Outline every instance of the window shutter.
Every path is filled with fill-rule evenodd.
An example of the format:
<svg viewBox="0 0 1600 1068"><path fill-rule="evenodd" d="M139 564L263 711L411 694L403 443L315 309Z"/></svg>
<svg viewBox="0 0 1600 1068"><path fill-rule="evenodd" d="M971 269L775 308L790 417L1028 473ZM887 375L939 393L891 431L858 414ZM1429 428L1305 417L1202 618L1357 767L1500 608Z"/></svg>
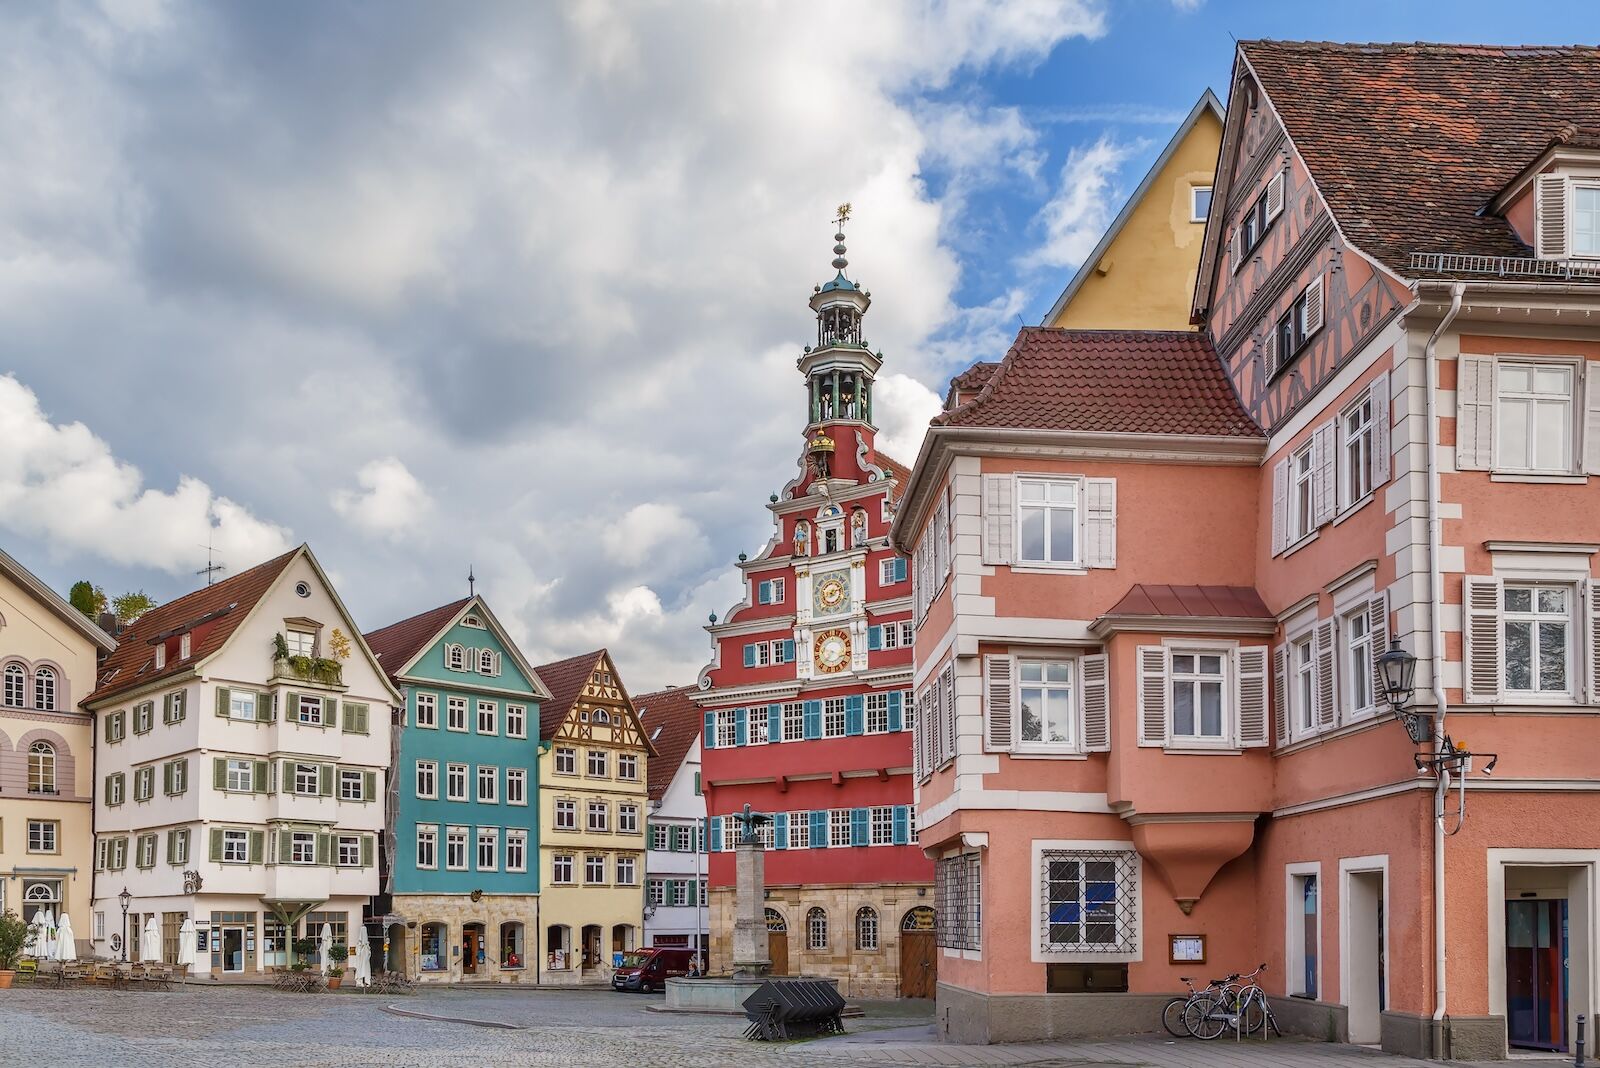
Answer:
<svg viewBox="0 0 1600 1068"><path fill-rule="evenodd" d="M803 703L803 737L807 740L819 739L822 735L822 702L818 700L808 700Z"/></svg>
<svg viewBox="0 0 1600 1068"><path fill-rule="evenodd" d="M913 770L914 780L920 784L925 775L924 744L925 722L925 715L918 711L922 706L919 701L913 708L912 715L912 730Z"/></svg>
<svg viewBox="0 0 1600 1068"><path fill-rule="evenodd" d="M868 628L868 645L869 651L876 651L882 649L882 627L878 625L873 625Z"/></svg>
<svg viewBox="0 0 1600 1068"><path fill-rule="evenodd" d="M795 643L793 639L784 639L782 642L782 651L783 661L787 663L793 663L795 660Z"/></svg>
<svg viewBox="0 0 1600 1068"><path fill-rule="evenodd" d="M277 863L284 864L292 863L292 834L284 827L276 831L276 847Z"/></svg>
<svg viewBox="0 0 1600 1068"><path fill-rule="evenodd" d="M1372 659L1372 677L1371 689L1373 707L1381 707L1381 695L1384 689L1382 674L1376 658L1389 649L1388 625L1388 594L1386 590L1379 593L1368 602L1368 615L1373 654Z"/></svg>
<svg viewBox="0 0 1600 1068"><path fill-rule="evenodd" d="M1371 466L1372 484L1375 488L1387 482L1390 477L1392 459L1390 438L1391 434L1392 404L1389 383L1389 376L1386 371L1373 378L1370 389L1373 412L1373 436Z"/></svg>
<svg viewBox="0 0 1600 1068"><path fill-rule="evenodd" d="M1264 359L1263 376L1270 379L1277 371L1279 358L1278 349L1278 333L1275 323L1269 319L1263 322L1265 336L1261 346Z"/></svg>
<svg viewBox="0 0 1600 1068"><path fill-rule="evenodd" d="M1461 470L1490 470L1493 461L1494 363L1493 357L1461 355L1457 362L1458 377L1456 396L1457 413L1456 430L1456 469Z"/></svg>
<svg viewBox="0 0 1600 1068"><path fill-rule="evenodd" d="M214 785L215 789L222 790L226 788L226 758L217 757L213 759L214 781Z"/></svg>
<svg viewBox="0 0 1600 1068"><path fill-rule="evenodd" d="M1279 746L1288 745L1290 738L1287 684L1287 648L1283 645L1279 645L1272 652L1273 668L1272 709L1276 741Z"/></svg>
<svg viewBox="0 0 1600 1068"><path fill-rule="evenodd" d="M1107 657L1104 653L1082 656L1079 661L1081 678L1080 690L1082 709L1083 747L1088 752L1101 752L1110 750L1110 719Z"/></svg>
<svg viewBox="0 0 1600 1068"><path fill-rule="evenodd" d="M174 793L174 769L175 765L168 763L163 766L163 792L169 796Z"/></svg>
<svg viewBox="0 0 1600 1068"><path fill-rule="evenodd" d="M1537 217L1536 240L1536 257L1549 259L1560 259L1568 257L1568 185L1565 176L1556 174L1542 174L1537 177L1535 204Z"/></svg>
<svg viewBox="0 0 1600 1068"><path fill-rule="evenodd" d="M332 835L327 833L317 833L316 838L316 864L325 866L331 864L332 856Z"/></svg>
<svg viewBox="0 0 1600 1068"><path fill-rule="evenodd" d="M867 808L853 808L850 812L850 829L852 847L869 845L869 813Z"/></svg>
<svg viewBox="0 0 1600 1068"><path fill-rule="evenodd" d="M1320 276L1310 282L1305 292L1304 319L1304 334L1308 339L1323 328L1325 315L1324 302L1324 279Z"/></svg>
<svg viewBox="0 0 1600 1068"><path fill-rule="evenodd" d="M362 792L362 800L370 802L376 800L376 775L374 771L369 770L363 772Z"/></svg>
<svg viewBox="0 0 1600 1068"><path fill-rule="evenodd" d="M761 581L757 583L757 603L764 605L770 603L770 582L766 581Z"/></svg>
<svg viewBox="0 0 1600 1068"><path fill-rule="evenodd" d="M169 864L174 862L176 854L175 845L177 830L167 830L165 838L165 849Z"/></svg>
<svg viewBox="0 0 1600 1068"><path fill-rule="evenodd" d="M363 835L360 840L360 861L362 868L371 867L374 861L375 845L374 835Z"/></svg>
<svg viewBox="0 0 1600 1068"><path fill-rule="evenodd" d="M1139 746L1164 746L1167 738L1167 682L1166 651L1163 646L1142 646L1137 649L1138 663L1138 708L1140 727Z"/></svg>
<svg viewBox="0 0 1600 1068"><path fill-rule="evenodd" d="M889 693L887 697L888 703L888 729L892 732L897 732L903 730L903 710L902 693L897 690Z"/></svg>
<svg viewBox="0 0 1600 1068"><path fill-rule="evenodd" d="M290 691L285 694L286 701L285 706L285 720L293 720L298 718L299 708L299 696L296 692Z"/></svg>
<svg viewBox="0 0 1600 1068"><path fill-rule="evenodd" d="M754 667L756 664L756 650L754 642L743 645L743 667Z"/></svg>
<svg viewBox="0 0 1600 1068"><path fill-rule="evenodd" d="M986 707L986 750L992 752L1009 751L1013 745L1013 725L1015 717L1016 692L1014 682L1014 662L1010 656L993 654L984 656Z"/></svg>
<svg viewBox="0 0 1600 1068"><path fill-rule="evenodd" d="M269 775L269 761L254 761L252 781L252 793L272 793Z"/></svg>
<svg viewBox="0 0 1600 1068"><path fill-rule="evenodd" d="M904 845L909 844L909 806L903 805L898 805L893 807L892 816L892 840L894 845Z"/></svg>
<svg viewBox="0 0 1600 1068"><path fill-rule="evenodd" d="M1584 390L1584 418L1582 428L1583 470L1588 474L1600 474L1600 362L1586 361L1583 366Z"/></svg>
<svg viewBox="0 0 1600 1068"><path fill-rule="evenodd" d="M1268 727L1267 646L1248 646L1237 649L1235 657L1238 699L1238 743L1244 747L1260 747L1269 744Z"/></svg>
<svg viewBox="0 0 1600 1068"><path fill-rule="evenodd" d="M1285 173L1281 170L1269 180L1266 190L1266 215L1268 224L1275 220L1283 211L1285 202Z"/></svg>
<svg viewBox="0 0 1600 1068"><path fill-rule="evenodd" d="M334 773L333 766L324 764L318 766L318 791L321 796L329 796L333 795Z"/></svg>
<svg viewBox="0 0 1600 1068"><path fill-rule="evenodd" d="M1332 728L1338 722L1337 685L1337 621L1330 617L1317 623L1314 633L1316 683L1317 725L1323 729Z"/></svg>
<svg viewBox="0 0 1600 1068"><path fill-rule="evenodd" d="M1239 270L1241 263L1241 231L1236 227L1230 237L1228 246L1230 270L1235 273Z"/></svg>
<svg viewBox="0 0 1600 1068"><path fill-rule="evenodd" d="M1600 702L1600 583L1593 579L1586 581L1587 631L1588 644L1587 673L1587 701L1592 704Z"/></svg>
<svg viewBox="0 0 1600 1068"><path fill-rule="evenodd" d="M224 718L229 715L230 697L230 690L225 687L219 687L216 692L216 715ZM171 698L169 694L166 699L165 712L167 722L171 722Z"/></svg>
<svg viewBox="0 0 1600 1068"><path fill-rule="evenodd" d="M782 740L782 724L781 705L775 703L767 705L768 737L768 743L775 743Z"/></svg>
<svg viewBox="0 0 1600 1068"><path fill-rule="evenodd" d="M983 563L987 565L1007 565L1012 563L1013 547L1013 480L1010 474L984 474L983 481L982 516L983 520Z"/></svg>
<svg viewBox="0 0 1600 1068"><path fill-rule="evenodd" d="M1494 702L1500 700L1502 673L1502 640L1501 607L1503 603L1502 580L1488 576L1464 576L1463 582L1464 700L1471 702Z"/></svg>
<svg viewBox="0 0 1600 1068"><path fill-rule="evenodd" d="M744 707L734 709L735 723L735 746L744 746L748 744L749 733L748 728L748 708Z"/></svg>
<svg viewBox="0 0 1600 1068"><path fill-rule="evenodd" d="M896 557L894 560L894 575L896 583L905 581L907 574L907 560L903 557Z"/></svg>
<svg viewBox="0 0 1600 1068"><path fill-rule="evenodd" d="M265 832L260 830L250 830L249 835L249 856L251 864L262 864L264 855Z"/></svg>
<svg viewBox="0 0 1600 1068"><path fill-rule="evenodd" d="M1284 457L1275 465L1273 471L1272 539L1272 555L1276 556L1286 549L1287 528L1287 504L1289 473L1289 459Z"/></svg>
<svg viewBox="0 0 1600 1068"><path fill-rule="evenodd" d="M715 712L707 710L704 714L704 732L703 747L707 749L716 748Z"/></svg>
<svg viewBox="0 0 1600 1068"><path fill-rule="evenodd" d="M339 702L330 696L323 699L323 726L327 728L337 728L339 724Z"/></svg>
<svg viewBox="0 0 1600 1068"><path fill-rule="evenodd" d="M223 855L223 830L219 828L210 828L209 858L212 863L220 863Z"/></svg>
<svg viewBox="0 0 1600 1068"><path fill-rule="evenodd" d="M773 849L788 849L788 813L779 812L773 814Z"/></svg>
<svg viewBox="0 0 1600 1068"><path fill-rule="evenodd" d="M811 810L808 815L809 819L808 837L811 848L825 848L829 846L828 829L828 813L823 810Z"/></svg>
<svg viewBox="0 0 1600 1068"><path fill-rule="evenodd" d="M946 665L942 674L941 697L941 763L954 759L957 753L955 686L954 663Z"/></svg>
<svg viewBox="0 0 1600 1068"><path fill-rule="evenodd" d="M1114 568L1116 564L1116 480L1112 478L1088 478L1085 483L1086 509L1086 564L1092 568Z"/></svg>
<svg viewBox="0 0 1600 1068"><path fill-rule="evenodd" d="M846 735L864 735L864 697L860 694L846 696Z"/></svg>
<svg viewBox="0 0 1600 1068"><path fill-rule="evenodd" d="M346 702L344 708L344 717L343 732L348 733L366 734L368 730L368 705L361 703Z"/></svg>
<svg viewBox="0 0 1600 1068"><path fill-rule="evenodd" d="M1313 437L1313 447L1315 524L1319 526L1331 521L1337 510L1338 457L1336 420L1330 420L1317 429Z"/></svg>
<svg viewBox="0 0 1600 1068"><path fill-rule="evenodd" d="M270 722L275 719L275 708L273 694L269 692L265 692L257 694L256 715L258 720Z"/></svg>

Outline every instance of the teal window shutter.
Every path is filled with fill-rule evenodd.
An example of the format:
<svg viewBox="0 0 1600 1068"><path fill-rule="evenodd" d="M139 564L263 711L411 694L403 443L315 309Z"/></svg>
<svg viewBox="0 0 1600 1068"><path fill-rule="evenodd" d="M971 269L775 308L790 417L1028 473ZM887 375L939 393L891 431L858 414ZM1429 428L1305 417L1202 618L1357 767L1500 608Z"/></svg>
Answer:
<svg viewBox="0 0 1600 1068"><path fill-rule="evenodd" d="M783 662L790 663L795 662L795 642L791 639L785 639L782 643L782 654Z"/></svg>
<svg viewBox="0 0 1600 1068"><path fill-rule="evenodd" d="M809 842L811 848L825 848L829 846L828 835L828 813L823 810L811 810L809 814Z"/></svg>
<svg viewBox="0 0 1600 1068"><path fill-rule="evenodd" d="M772 585L770 581L763 581L758 584L758 603L764 605L772 603Z"/></svg>
<svg viewBox="0 0 1600 1068"><path fill-rule="evenodd" d="M907 560L903 557L895 557L894 577L896 582L905 581L907 574Z"/></svg>
<svg viewBox="0 0 1600 1068"><path fill-rule="evenodd" d="M709 827L710 851L715 852L722 851L722 820L718 817L708 817Z"/></svg>
<svg viewBox="0 0 1600 1068"><path fill-rule="evenodd" d="M864 733L864 695L857 694L846 697L846 735L860 735Z"/></svg>
<svg viewBox="0 0 1600 1068"><path fill-rule="evenodd" d="M752 667L756 666L756 646L753 644L746 644L743 648L743 665L746 667Z"/></svg>
<svg viewBox="0 0 1600 1068"><path fill-rule="evenodd" d="M774 703L767 706L768 728L768 743L775 743L782 740L781 728L781 704Z"/></svg>
<svg viewBox="0 0 1600 1068"><path fill-rule="evenodd" d="M716 748L715 713L711 711L707 711L704 716L704 748Z"/></svg>
<svg viewBox="0 0 1600 1068"><path fill-rule="evenodd" d="M900 805L893 808L893 842L897 845L905 845L909 843L909 806Z"/></svg>
<svg viewBox="0 0 1600 1068"><path fill-rule="evenodd" d="M869 652L882 649L882 626L878 625L869 626L868 641Z"/></svg>
<svg viewBox="0 0 1600 1068"><path fill-rule="evenodd" d="M900 691L891 691L888 695L888 710L889 724L888 729L892 732L902 731L902 695Z"/></svg>
<svg viewBox="0 0 1600 1068"><path fill-rule="evenodd" d="M773 815L773 835L774 849L788 849L788 813L780 812Z"/></svg>
<svg viewBox="0 0 1600 1068"><path fill-rule="evenodd" d="M806 740L819 739L822 735L822 702L818 700L810 700L803 703L803 735Z"/></svg>
<svg viewBox="0 0 1600 1068"><path fill-rule="evenodd" d="M855 808L850 811L851 846L868 846L868 832L869 812L868 808Z"/></svg>
<svg viewBox="0 0 1600 1068"><path fill-rule="evenodd" d="M748 709L743 706L735 710L736 726L736 746L744 746L748 744Z"/></svg>

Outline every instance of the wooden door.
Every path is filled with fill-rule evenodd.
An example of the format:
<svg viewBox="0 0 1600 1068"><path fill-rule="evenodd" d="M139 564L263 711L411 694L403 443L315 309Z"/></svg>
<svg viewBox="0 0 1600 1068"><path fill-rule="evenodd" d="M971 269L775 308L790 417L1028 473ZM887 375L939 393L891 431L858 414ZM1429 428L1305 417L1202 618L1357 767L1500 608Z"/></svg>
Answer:
<svg viewBox="0 0 1600 1068"><path fill-rule="evenodd" d="M934 997L937 973L934 931L902 931L900 935L900 991L903 998L929 998Z"/></svg>
<svg viewBox="0 0 1600 1068"><path fill-rule="evenodd" d="M768 938L768 949L771 962L771 974L782 976L789 974L788 967L787 933L783 931L769 931Z"/></svg>
<svg viewBox="0 0 1600 1068"><path fill-rule="evenodd" d="M469 926L464 929L463 964L462 970L464 974L475 974L478 970L477 966L478 954L481 942L481 930L475 926Z"/></svg>

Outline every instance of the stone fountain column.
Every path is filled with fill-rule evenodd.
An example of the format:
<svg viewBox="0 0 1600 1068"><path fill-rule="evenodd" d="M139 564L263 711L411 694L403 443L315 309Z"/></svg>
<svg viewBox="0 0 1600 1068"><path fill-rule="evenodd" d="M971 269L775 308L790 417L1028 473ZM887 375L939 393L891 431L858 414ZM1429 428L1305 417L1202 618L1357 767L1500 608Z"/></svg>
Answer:
<svg viewBox="0 0 1600 1068"><path fill-rule="evenodd" d="M732 950L733 975L749 977L764 977L770 974L771 967L765 918L764 851L759 842L746 840L736 846L735 916Z"/></svg>

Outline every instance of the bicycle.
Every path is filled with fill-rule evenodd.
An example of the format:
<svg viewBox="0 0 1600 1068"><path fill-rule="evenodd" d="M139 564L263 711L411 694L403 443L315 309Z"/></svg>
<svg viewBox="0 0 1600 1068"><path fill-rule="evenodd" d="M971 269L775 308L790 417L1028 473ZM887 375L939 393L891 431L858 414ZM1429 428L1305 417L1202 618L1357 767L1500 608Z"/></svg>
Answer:
<svg viewBox="0 0 1600 1068"><path fill-rule="evenodd" d="M1173 997L1163 1006L1162 1017L1163 1027L1175 1037L1194 1037L1184 1024L1184 1019L1188 1006L1201 996L1211 995L1214 991L1219 994L1230 984L1239 978L1238 972L1224 978L1210 980L1205 987L1197 989L1194 985L1194 979L1190 977L1178 977L1189 989L1188 995Z"/></svg>
<svg viewBox="0 0 1600 1068"><path fill-rule="evenodd" d="M1236 1039L1255 1034L1269 1025L1274 1036L1282 1036L1264 992L1256 981L1256 976L1268 968L1263 962L1256 971L1246 976L1233 976L1232 980L1244 979L1245 985L1235 988L1229 983L1216 996L1201 992L1185 1011L1183 1022L1193 1036L1202 1040L1212 1040L1218 1037L1229 1027L1234 1028Z"/></svg>

